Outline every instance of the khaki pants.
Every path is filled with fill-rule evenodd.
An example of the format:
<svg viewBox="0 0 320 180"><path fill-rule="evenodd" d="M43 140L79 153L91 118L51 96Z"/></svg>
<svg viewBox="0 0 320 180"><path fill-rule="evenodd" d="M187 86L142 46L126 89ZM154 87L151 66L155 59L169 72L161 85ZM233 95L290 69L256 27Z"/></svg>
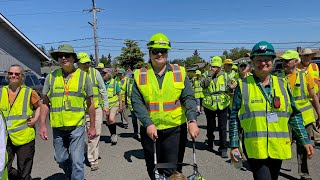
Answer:
<svg viewBox="0 0 320 180"><path fill-rule="evenodd" d="M87 157L90 164L96 164L98 163L99 151L99 145L101 132L103 113L101 107L97 107L99 108L95 109L95 113L96 117L95 116L96 121L95 122L96 134L95 138L94 138L90 140L88 138L87 147ZM88 129L90 126L90 119L88 114L86 114L86 125Z"/></svg>
<svg viewBox="0 0 320 180"><path fill-rule="evenodd" d="M131 113L126 107L125 102L122 102L122 107L121 120L123 125L128 125L129 112L130 113Z"/></svg>

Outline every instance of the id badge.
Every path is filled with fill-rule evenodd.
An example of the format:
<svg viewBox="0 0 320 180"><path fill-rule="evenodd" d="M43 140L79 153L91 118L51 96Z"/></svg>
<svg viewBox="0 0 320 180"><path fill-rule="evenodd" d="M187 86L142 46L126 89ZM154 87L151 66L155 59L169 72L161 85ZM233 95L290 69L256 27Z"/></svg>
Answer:
<svg viewBox="0 0 320 180"><path fill-rule="evenodd" d="M278 122L278 117L276 113L272 112L268 112L267 115L267 119L268 123Z"/></svg>
<svg viewBox="0 0 320 180"><path fill-rule="evenodd" d="M69 100L65 100L64 105L65 103L65 110L68 111L69 111L71 106L71 102Z"/></svg>

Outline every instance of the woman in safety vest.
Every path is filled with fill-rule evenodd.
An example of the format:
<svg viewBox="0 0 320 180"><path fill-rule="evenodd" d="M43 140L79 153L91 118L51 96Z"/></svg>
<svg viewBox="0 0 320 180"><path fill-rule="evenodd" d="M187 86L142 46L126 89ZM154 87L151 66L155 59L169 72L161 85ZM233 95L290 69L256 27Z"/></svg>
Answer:
<svg viewBox="0 0 320 180"><path fill-rule="evenodd" d="M201 85L202 78L201 77L201 72L200 70L196 70L196 77L193 77L192 80L192 86L195 94L195 98L197 103L197 114L200 115L201 113L201 103L204 96L203 91L203 89Z"/></svg>
<svg viewBox="0 0 320 180"><path fill-rule="evenodd" d="M231 149L230 156L233 161L237 161L238 157L235 157L235 151L240 155L239 148L238 129L243 127L244 135L244 143L246 151L247 160L252 171L254 179L259 180L274 180L278 179L280 169L283 160L291 158L291 142L288 127L288 123L290 124L297 137L305 147L309 160L313 154L313 150L302 122L301 112L297 108L287 82L284 78L271 75L273 61L276 56L275 51L272 45L265 41L261 41L254 46L250 55L254 69L253 74L239 80L239 84L236 88L230 118L230 145Z"/></svg>
<svg viewBox="0 0 320 180"><path fill-rule="evenodd" d="M151 37L147 46L149 50L150 62L147 66L135 71L134 78L135 82L132 88L132 100L133 110L142 124L140 129L141 139L141 143L144 150L145 159L148 173L150 178L153 179L154 159L154 155L153 146L156 141L157 153L157 158L159 163L174 163L183 162L185 147L187 140L187 121L189 132L192 138L197 138L199 131L196 121L197 116L196 109L196 103L193 90L185 71L185 68L177 65L169 64L167 60L168 56L168 51L171 47L168 37L161 33L157 33ZM175 169L162 169L158 172L168 177L176 170L181 171L182 167Z"/></svg>

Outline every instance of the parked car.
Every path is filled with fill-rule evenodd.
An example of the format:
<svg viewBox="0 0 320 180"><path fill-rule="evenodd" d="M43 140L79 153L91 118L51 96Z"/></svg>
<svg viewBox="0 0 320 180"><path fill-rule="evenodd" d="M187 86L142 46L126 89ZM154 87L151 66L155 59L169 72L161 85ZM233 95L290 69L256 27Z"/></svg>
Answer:
<svg viewBox="0 0 320 180"><path fill-rule="evenodd" d="M37 78L35 74L29 71L26 71L25 74L25 85L33 89L37 92L40 97L42 97L42 92L43 86L40 82L38 78ZM0 71L0 87L2 87L9 84L9 83L6 78L7 74L7 72L6 71L2 71L1 73Z"/></svg>

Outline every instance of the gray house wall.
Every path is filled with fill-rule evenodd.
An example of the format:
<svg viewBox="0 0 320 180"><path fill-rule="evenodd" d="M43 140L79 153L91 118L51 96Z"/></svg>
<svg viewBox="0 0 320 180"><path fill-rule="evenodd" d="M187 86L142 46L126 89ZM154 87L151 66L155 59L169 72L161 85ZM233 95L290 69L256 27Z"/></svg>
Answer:
<svg viewBox="0 0 320 180"><path fill-rule="evenodd" d="M41 68L39 56L33 53L32 49L28 49L26 42L21 39L16 37L0 24L0 38L1 36L0 45L0 49L4 50L0 52L0 61L9 61L7 62L2 62L1 65L0 70L5 70L8 68L6 67L1 67L6 64L10 66L12 64L17 64L11 59L15 59L19 61L27 67L39 75L41 75Z"/></svg>

